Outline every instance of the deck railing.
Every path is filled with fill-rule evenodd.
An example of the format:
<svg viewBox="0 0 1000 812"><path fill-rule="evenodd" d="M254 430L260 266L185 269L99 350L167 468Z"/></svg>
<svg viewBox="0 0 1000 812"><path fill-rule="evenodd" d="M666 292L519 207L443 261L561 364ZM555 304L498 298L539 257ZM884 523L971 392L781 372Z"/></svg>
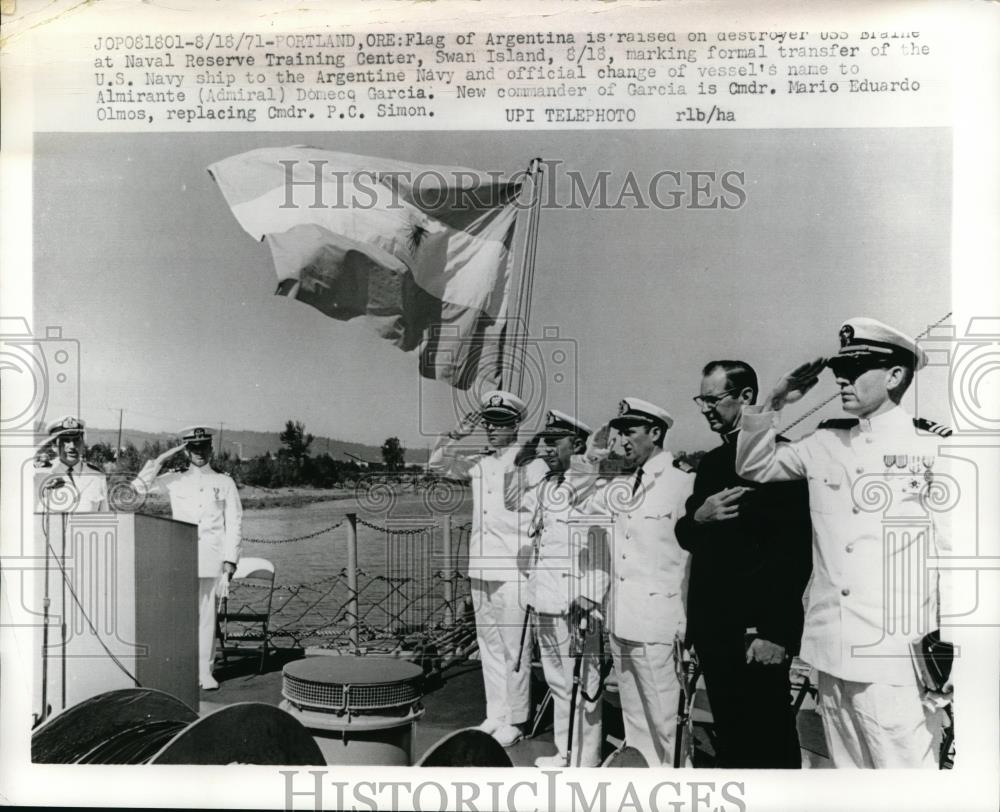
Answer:
<svg viewBox="0 0 1000 812"><path fill-rule="evenodd" d="M350 512L343 521L303 536L286 539L243 539L250 544L292 544L329 535L332 543L341 532L346 542L346 565L335 574L300 583L282 583L280 566L273 596L270 629L272 644L278 647L336 649L353 653L388 652L413 654L446 661L465 658L476 649L468 575L458 570L458 563L468 549L470 524L455 525L450 514L419 524L417 520L394 520L381 524L372 522ZM235 581L230 585L229 606L232 612L259 610L267 601L266 587ZM358 526L384 534L386 559L380 565L361 566L358 554Z"/></svg>

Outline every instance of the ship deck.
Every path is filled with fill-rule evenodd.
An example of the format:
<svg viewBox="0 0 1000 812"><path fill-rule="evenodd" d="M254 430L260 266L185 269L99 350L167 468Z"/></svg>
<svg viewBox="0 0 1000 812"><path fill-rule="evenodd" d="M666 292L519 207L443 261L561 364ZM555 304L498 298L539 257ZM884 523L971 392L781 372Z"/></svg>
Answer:
<svg viewBox="0 0 1000 812"><path fill-rule="evenodd" d="M454 731L478 725L485 717L485 700L480 664L472 660L451 666L428 678L423 699L424 713L416 725L413 752L418 759L441 739ZM216 691L201 691L199 713L205 715L223 706L243 702L260 702L277 706L281 701L282 668L285 663L305 655L302 651L280 650L269 657L263 673L257 674L257 658L251 657L231 660L215 671L221 687ZM811 697L806 697L798 714L797 721L804 768L831 768L823 739L822 726ZM703 683L699 683L693 710L695 741L693 757L694 767L713 767L715 756L712 746L712 720ZM555 753L551 723L549 718L541 720L536 737L528 737L506 750L515 766L532 766L536 757ZM604 704L605 755L614 750L607 737L622 739L620 711L616 708L614 692L606 692ZM545 692L545 685L538 664L533 668L532 691L533 706L537 707Z"/></svg>

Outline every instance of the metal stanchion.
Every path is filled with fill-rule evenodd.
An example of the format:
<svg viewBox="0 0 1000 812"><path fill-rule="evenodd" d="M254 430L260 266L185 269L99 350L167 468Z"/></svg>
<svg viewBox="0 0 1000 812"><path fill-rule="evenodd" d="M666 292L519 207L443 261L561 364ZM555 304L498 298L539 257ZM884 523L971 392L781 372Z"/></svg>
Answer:
<svg viewBox="0 0 1000 812"><path fill-rule="evenodd" d="M569 767L573 767L573 742L578 695L581 689L581 674L583 662L585 641L588 629L588 619L584 615L580 620L575 634L571 634L571 648L573 652L574 663L572 679L566 751L567 755L566 762Z"/></svg>
<svg viewBox="0 0 1000 812"><path fill-rule="evenodd" d="M444 583L444 599L445 603L444 628L451 628L455 621L455 609L454 605L455 585L454 579L455 567L452 543L452 528L450 515L445 515L442 520L441 527L444 552L444 561L446 577Z"/></svg>
<svg viewBox="0 0 1000 812"><path fill-rule="evenodd" d="M360 650L359 641L359 619L358 596L357 513L348 513L346 517L348 521L347 544L347 576L349 595L347 606L347 615L349 627L349 641L354 654L358 654Z"/></svg>

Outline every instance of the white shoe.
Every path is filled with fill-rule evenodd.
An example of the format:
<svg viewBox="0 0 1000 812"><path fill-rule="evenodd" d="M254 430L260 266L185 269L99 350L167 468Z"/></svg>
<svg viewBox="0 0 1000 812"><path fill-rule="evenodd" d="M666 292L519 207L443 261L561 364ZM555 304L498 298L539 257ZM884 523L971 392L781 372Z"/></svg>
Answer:
<svg viewBox="0 0 1000 812"><path fill-rule="evenodd" d="M541 756L536 758L534 762L536 767L542 767L565 768L567 765L565 756L558 754L550 756Z"/></svg>
<svg viewBox="0 0 1000 812"><path fill-rule="evenodd" d="M522 740L524 736L523 732L518 726L507 724L503 724L491 734L503 747L507 748L512 746Z"/></svg>
<svg viewBox="0 0 1000 812"><path fill-rule="evenodd" d="M475 728L483 732L491 735L495 733L504 723L498 720L488 718Z"/></svg>
<svg viewBox="0 0 1000 812"><path fill-rule="evenodd" d="M210 691L219 689L219 684L217 680L216 681L212 675L200 677L199 683L202 690Z"/></svg>

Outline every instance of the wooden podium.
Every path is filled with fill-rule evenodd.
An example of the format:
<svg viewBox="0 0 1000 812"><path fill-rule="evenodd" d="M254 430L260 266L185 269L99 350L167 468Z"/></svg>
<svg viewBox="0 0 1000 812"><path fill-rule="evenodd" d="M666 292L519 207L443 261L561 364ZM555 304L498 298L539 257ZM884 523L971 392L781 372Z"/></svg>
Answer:
<svg viewBox="0 0 1000 812"><path fill-rule="evenodd" d="M34 709L49 716L104 691L140 686L167 692L198 710L198 567L197 526L167 518L125 513L59 513L35 514L35 542L40 565L36 573L35 605L39 616L48 619L37 628Z"/></svg>

